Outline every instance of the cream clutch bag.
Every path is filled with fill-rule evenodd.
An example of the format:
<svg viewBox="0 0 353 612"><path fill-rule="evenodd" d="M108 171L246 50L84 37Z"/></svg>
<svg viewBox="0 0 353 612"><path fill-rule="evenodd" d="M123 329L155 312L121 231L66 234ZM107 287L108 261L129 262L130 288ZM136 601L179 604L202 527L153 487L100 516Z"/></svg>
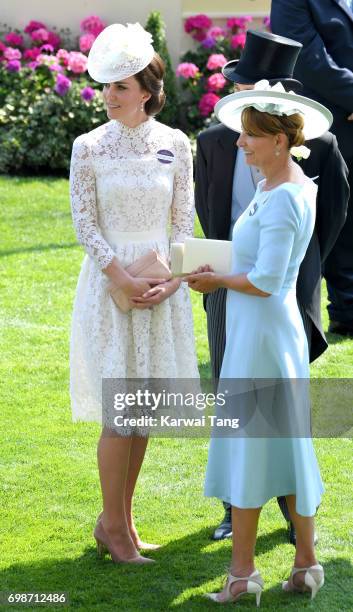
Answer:
<svg viewBox="0 0 353 612"><path fill-rule="evenodd" d="M172 276L169 268L167 264L159 254L155 250L151 250L124 269L132 276L137 278L145 277L155 279L161 279L170 280ZM132 308L125 293L113 283L108 284L108 290L113 300L122 312L126 313Z"/></svg>

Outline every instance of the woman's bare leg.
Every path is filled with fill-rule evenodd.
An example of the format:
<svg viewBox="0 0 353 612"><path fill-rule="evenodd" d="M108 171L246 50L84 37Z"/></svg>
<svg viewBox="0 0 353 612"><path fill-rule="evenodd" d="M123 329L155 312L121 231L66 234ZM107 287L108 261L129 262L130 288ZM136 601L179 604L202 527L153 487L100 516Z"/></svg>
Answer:
<svg viewBox="0 0 353 612"><path fill-rule="evenodd" d="M135 526L132 512L133 498L136 484L144 458L148 442L148 437L134 436L131 439L130 455L126 481L125 498L125 508L126 518L132 539L136 547L140 548L142 543L139 537Z"/></svg>
<svg viewBox="0 0 353 612"><path fill-rule="evenodd" d="M308 517L300 515L296 512L296 496L292 495L288 495L286 498L288 507L292 522L293 522L296 530L296 551L294 563L295 567L309 567L317 563L314 544L314 517ZM303 579L304 574L300 573L298 576L298 580Z"/></svg>

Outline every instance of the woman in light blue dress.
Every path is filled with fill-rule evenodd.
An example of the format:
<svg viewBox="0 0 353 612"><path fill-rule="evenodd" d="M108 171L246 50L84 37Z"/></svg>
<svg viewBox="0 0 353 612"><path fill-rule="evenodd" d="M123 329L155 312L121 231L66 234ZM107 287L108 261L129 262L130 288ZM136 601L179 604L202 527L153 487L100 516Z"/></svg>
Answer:
<svg viewBox="0 0 353 612"><path fill-rule="evenodd" d="M292 160L290 148L303 144L305 136L318 137L327 117L326 130L330 119L326 109L317 107L316 118L311 106L307 114L305 107L306 99L294 94L278 94L262 81L255 90L233 94L220 101L217 111L220 119L235 131L241 116L241 134L236 144L244 150L247 162L260 168L265 178L259 185L252 201L234 226L232 273L227 276L216 274L206 265L189 277L189 287L206 294L220 287L227 288L226 348L221 372L219 392L230 389L227 404L240 419L240 431L234 435L213 435L210 444L204 494L229 502L232 506L233 532L233 547L231 571L222 593L208 594L217 604L235 600L245 593L254 593L259 606L263 582L254 562L257 526L262 506L272 497L285 496L298 535L294 565L289 580L282 584L286 591L310 591L313 598L324 581L323 567L317 563L314 547L314 516L324 491L310 433L310 424L295 436L304 419L308 423L308 399L305 381L309 380L309 359L307 342L296 299L296 278L314 228L317 187ZM280 435L273 434L279 421L283 421ZM278 393L278 380L283 381L282 390Z"/></svg>

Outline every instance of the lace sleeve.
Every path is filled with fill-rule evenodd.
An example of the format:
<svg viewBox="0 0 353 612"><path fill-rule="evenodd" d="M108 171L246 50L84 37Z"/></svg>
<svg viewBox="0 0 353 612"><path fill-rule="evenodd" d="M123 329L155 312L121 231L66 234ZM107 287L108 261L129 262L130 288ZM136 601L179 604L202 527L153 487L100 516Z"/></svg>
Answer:
<svg viewBox="0 0 353 612"><path fill-rule="evenodd" d="M177 152L177 167L174 178L174 186L171 216L171 242L183 242L186 237L193 236L194 224L194 205L193 182L193 169L192 156L190 144L186 135L179 131L177 132L182 136L177 142L176 150Z"/></svg>
<svg viewBox="0 0 353 612"><path fill-rule="evenodd" d="M85 249L87 253L97 261L101 269L106 268L115 256L114 252L110 247L101 234L97 225L97 210L96 201L95 178L92 166L91 155L87 142L81 136L74 141L72 152L70 174L70 186L71 204L73 221L78 241Z"/></svg>

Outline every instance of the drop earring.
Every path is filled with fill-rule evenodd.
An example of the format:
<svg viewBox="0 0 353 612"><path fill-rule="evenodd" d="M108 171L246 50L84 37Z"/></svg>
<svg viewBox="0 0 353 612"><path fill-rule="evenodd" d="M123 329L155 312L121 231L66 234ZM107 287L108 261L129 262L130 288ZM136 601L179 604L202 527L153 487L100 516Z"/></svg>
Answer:
<svg viewBox="0 0 353 612"><path fill-rule="evenodd" d="M144 112L145 108L143 107L145 106L143 101L141 101L141 105L140 108L141 112Z"/></svg>
<svg viewBox="0 0 353 612"><path fill-rule="evenodd" d="M280 150L277 146L275 149L275 156L278 157L280 156Z"/></svg>

